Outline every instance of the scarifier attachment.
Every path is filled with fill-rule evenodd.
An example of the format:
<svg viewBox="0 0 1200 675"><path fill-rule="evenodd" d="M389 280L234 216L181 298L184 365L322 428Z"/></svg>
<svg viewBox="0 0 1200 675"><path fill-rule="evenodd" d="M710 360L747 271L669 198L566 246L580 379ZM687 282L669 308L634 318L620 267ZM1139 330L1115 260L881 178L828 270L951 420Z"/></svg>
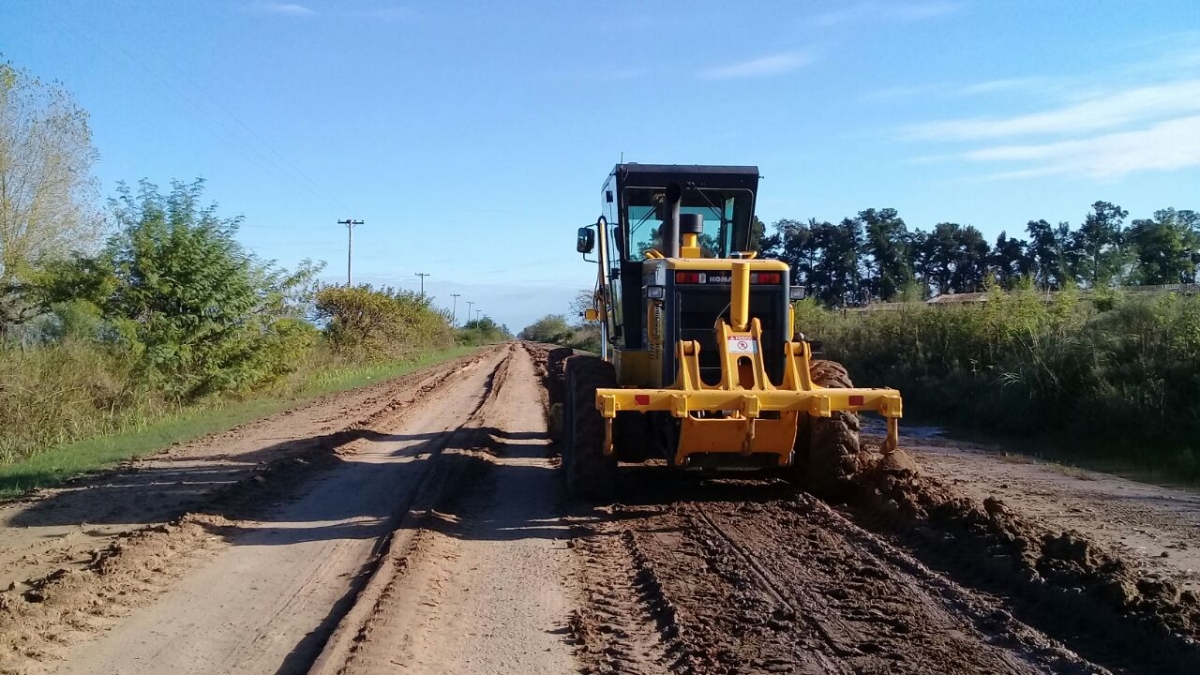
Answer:
<svg viewBox="0 0 1200 675"><path fill-rule="evenodd" d="M835 411L876 411L888 421L883 451L888 454L898 446L898 420L902 415L902 399L895 389L851 388L825 388L814 385L809 370L812 353L807 341L786 341L784 382L777 386L770 381L761 353L761 321L749 317L750 262L736 259L732 262L730 322L719 319L715 325L722 375L719 383L708 385L700 378L700 344L695 341L679 341L675 347L679 363L676 381L671 387L658 389L624 388L598 388L595 403L606 423L604 454L613 454L613 423L618 412L666 411L680 420L680 433L673 463L683 467L691 455L703 453L736 453L746 457L756 454L775 455L778 467L791 464L801 414L827 418Z"/></svg>

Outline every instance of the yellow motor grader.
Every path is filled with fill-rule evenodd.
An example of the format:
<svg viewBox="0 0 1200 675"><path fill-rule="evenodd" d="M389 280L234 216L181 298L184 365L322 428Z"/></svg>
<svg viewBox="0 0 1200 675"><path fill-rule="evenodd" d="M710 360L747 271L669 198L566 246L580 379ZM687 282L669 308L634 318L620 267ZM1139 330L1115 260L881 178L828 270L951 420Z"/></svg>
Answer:
<svg viewBox="0 0 1200 675"><path fill-rule="evenodd" d="M578 229L577 251L598 267L593 307L586 315L601 326L601 356L574 356L566 361L562 417L563 464L570 493L589 498L606 498L613 490L619 462L640 462L659 457L675 468L711 470L784 469L808 489L833 495L845 487L858 466L858 411L874 411L887 420L884 453L896 448L903 401L894 389L854 388L841 365L813 358L813 344L794 332L794 301L803 298L804 287L791 286L787 263L758 258L754 246L754 212L759 173L753 166L649 165L625 163L616 165L602 189L603 213L595 225Z"/></svg>

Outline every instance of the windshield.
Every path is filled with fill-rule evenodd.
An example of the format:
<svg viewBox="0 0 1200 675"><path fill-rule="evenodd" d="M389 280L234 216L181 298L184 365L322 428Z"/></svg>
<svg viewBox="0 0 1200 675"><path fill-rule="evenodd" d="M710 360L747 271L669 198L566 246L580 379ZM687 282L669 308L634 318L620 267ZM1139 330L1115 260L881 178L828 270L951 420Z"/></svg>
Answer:
<svg viewBox="0 0 1200 675"><path fill-rule="evenodd" d="M746 250L748 246L748 234L752 208L752 191L743 189L725 189L691 188L684 191L680 210L681 214L695 214L704 217L704 227L700 239L701 256L707 258L726 257L731 250ZM623 194L623 221L627 223L629 247L625 249L627 261L644 260L646 252L652 249L662 252L661 228L666 214L665 188L627 188Z"/></svg>

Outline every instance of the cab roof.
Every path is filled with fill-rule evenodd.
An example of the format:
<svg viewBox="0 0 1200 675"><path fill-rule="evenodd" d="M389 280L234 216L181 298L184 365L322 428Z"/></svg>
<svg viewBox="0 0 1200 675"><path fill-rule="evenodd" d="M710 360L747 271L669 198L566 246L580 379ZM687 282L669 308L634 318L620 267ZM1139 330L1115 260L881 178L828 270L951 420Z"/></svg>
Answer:
<svg viewBox="0 0 1200 675"><path fill-rule="evenodd" d="M732 188L742 188L755 189L759 178L759 169L755 166L681 165L624 163L615 165L612 175L616 176L620 187L664 187L671 183L685 182L692 183L697 187Z"/></svg>

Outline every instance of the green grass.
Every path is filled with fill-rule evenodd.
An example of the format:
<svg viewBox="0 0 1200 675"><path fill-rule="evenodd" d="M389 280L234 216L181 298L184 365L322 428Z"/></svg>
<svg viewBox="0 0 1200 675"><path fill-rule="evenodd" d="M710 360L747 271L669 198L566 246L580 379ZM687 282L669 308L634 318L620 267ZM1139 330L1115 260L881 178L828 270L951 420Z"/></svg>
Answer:
<svg viewBox="0 0 1200 675"><path fill-rule="evenodd" d="M189 409L149 423L136 430L90 438L50 448L29 458L0 467L0 499L15 497L31 489L56 485L75 477L106 468L124 460L151 455L174 443L181 443L209 434L222 432L239 425L265 417L331 393L347 390L403 375L434 364L472 353L477 347L459 347L422 356L414 360L327 372L315 375L288 394L257 397L242 401L224 401Z"/></svg>

